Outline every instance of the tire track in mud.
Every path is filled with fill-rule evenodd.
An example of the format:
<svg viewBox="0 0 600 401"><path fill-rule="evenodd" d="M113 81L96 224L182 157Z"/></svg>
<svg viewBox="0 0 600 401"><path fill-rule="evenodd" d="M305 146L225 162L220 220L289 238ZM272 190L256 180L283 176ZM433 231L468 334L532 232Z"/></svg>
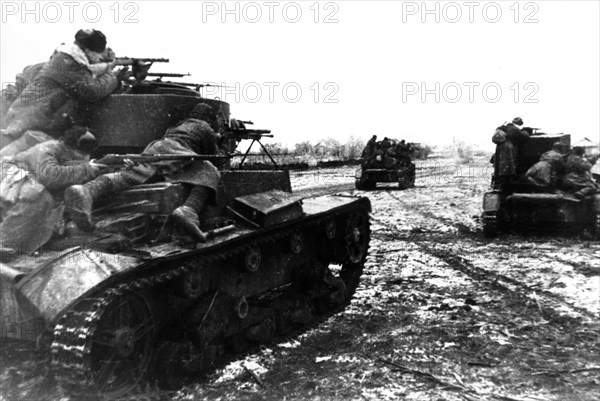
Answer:
<svg viewBox="0 0 600 401"><path fill-rule="evenodd" d="M481 283L485 283L490 287L506 292L513 293L524 300L528 300L527 293L535 292L536 297L543 296L549 298L542 301L549 303L549 308L542 308L544 315L550 320L555 320L561 316L556 310L560 308L568 308L597 322L598 316L584 308L573 305L561 297L549 291L530 287L521 283L517 280L501 274L475 266L468 260L447 249L441 249L420 241L410 241L426 253L440 260L453 269L461 272Z"/></svg>
<svg viewBox="0 0 600 401"><path fill-rule="evenodd" d="M402 234L392 225L382 219L372 216L373 220L385 227L390 233L373 233L379 235L388 240L396 241L401 240L407 241L415 245L425 253L434 257L453 269L463 273L477 281L504 292L509 292L525 302L530 302L528 294L534 293L537 301L547 319L554 320L561 318L560 309L566 309L591 319L594 323L598 323L598 315L584 308L572 304L562 297L547 290L532 288L515 279L499 273L476 266L467 259L452 250L453 243L460 238L470 237L477 242L482 243L482 240L477 237L477 233L466 226L466 231L460 222L455 222L447 218L441 218L430 212L411 208L411 211L431 220L441 220L444 225L458 228L455 235L446 233L422 232L417 235L411 233L407 236ZM387 192L392 198L406 206L410 206L399 197ZM435 244L436 237L443 240ZM547 307L541 308L541 303L546 303ZM448 243L449 238L452 242Z"/></svg>
<svg viewBox="0 0 600 401"><path fill-rule="evenodd" d="M549 307L543 308L545 315L550 319L557 319L560 315L557 310L566 309L598 322L598 315L586 309L570 303L564 298L550 291L538 288L534 288L522 283L518 280L502 274L476 266L466 258L451 249L452 244L460 238L469 239L483 245L486 241L481 238L481 230L475 229L466 224L443 216L439 216L429 210L418 210L394 193L395 188L377 190L376 194L385 194L403 205L404 209L417 214L430 221L441 224L454 232L441 233L427 230L419 232L402 232L389 222L371 215L372 219L387 229L390 233L377 233L387 240L399 241L397 240L407 241L415 245L425 253L440 260L453 269L461 272L476 280L484 283L493 288L516 295L525 302L530 302L529 294L535 293L537 301L546 303ZM336 185L325 186L321 188L308 188L293 192L297 195L302 196L321 196L339 192L354 191L354 184L345 183ZM558 258L559 263L573 264Z"/></svg>

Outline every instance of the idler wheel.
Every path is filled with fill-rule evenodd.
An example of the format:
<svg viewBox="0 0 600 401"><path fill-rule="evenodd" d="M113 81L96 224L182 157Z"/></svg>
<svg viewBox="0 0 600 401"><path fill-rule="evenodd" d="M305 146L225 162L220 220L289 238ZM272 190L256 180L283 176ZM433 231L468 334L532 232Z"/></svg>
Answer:
<svg viewBox="0 0 600 401"><path fill-rule="evenodd" d="M181 279L181 284L180 289L183 296L189 299L197 299L204 291L204 283L202 279L203 278L200 269L197 268L184 275Z"/></svg>
<svg viewBox="0 0 600 401"><path fill-rule="evenodd" d="M242 320L246 318L248 316L249 310L249 305L245 297L241 296L237 301L234 306L234 312L236 316L237 317Z"/></svg>
<svg viewBox="0 0 600 401"><path fill-rule="evenodd" d="M246 271L254 273L259 269L261 262L261 253L259 248L255 246L251 246L246 252L244 258L244 266Z"/></svg>
<svg viewBox="0 0 600 401"><path fill-rule="evenodd" d="M325 230L325 234L327 239L331 240L335 238L337 231L336 225L336 221L334 220L330 220L326 223Z"/></svg>
<svg viewBox="0 0 600 401"><path fill-rule="evenodd" d="M294 254L298 254L303 250L304 246L304 238L303 234L299 232L296 232L291 235L289 239L289 243L290 251Z"/></svg>
<svg viewBox="0 0 600 401"><path fill-rule="evenodd" d="M141 296L133 293L128 293L116 298L108 305L99 318L95 332L91 338L90 351L91 376L94 386L106 396L118 396L126 393L136 385L145 375L151 358L155 335L155 322L149 306Z"/></svg>

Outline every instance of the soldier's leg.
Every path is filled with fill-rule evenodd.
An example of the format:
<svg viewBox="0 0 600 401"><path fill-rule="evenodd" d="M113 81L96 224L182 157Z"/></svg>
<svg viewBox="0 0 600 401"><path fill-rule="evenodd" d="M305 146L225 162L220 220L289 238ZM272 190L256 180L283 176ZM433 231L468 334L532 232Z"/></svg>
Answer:
<svg viewBox="0 0 600 401"><path fill-rule="evenodd" d="M80 229L87 231L92 231L94 227L91 216L94 202L99 200L106 195L111 193L123 191L136 185L143 184L155 173L155 169L151 166L141 165L136 167L132 170L128 170L102 175L87 183L82 185L75 185L70 187L65 190L65 204L70 217Z"/></svg>
<svg viewBox="0 0 600 401"><path fill-rule="evenodd" d="M44 190L35 200L29 201L20 201L9 209L6 216L0 225L0 243L3 249L3 255L14 254L27 254L34 251L49 241L53 233L57 222L52 218L52 211L55 205L53 198L48 191Z"/></svg>
<svg viewBox="0 0 600 401"><path fill-rule="evenodd" d="M213 194L214 191L210 188L203 186L194 186L191 191L185 203L172 212L171 217L173 219L174 223L180 226L191 236L201 242L205 242L207 239L207 235L199 229L200 222L199 217L200 213L207 201Z"/></svg>

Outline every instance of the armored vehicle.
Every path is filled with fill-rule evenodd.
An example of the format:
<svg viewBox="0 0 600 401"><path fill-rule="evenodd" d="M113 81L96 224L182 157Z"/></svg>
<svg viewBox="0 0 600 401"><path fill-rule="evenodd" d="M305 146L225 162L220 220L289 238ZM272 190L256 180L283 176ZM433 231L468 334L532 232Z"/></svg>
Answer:
<svg viewBox="0 0 600 401"><path fill-rule="evenodd" d="M570 135L559 134L555 135L534 132L527 141L517 147L516 158L516 172L518 177L513 183L503 183L497 180L497 170L492 177L492 187L490 191L484 194L482 219L484 236L492 237L509 230L525 231L536 230L548 230L564 232L570 231L574 232L583 231L600 240L600 194L591 195L580 199L559 186L542 187L531 184L523 177L529 168L539 161L542 154L551 150L554 143L561 143L566 154L570 152ZM595 180L600 183L600 177L595 175Z"/></svg>
<svg viewBox="0 0 600 401"><path fill-rule="evenodd" d="M355 187L359 190L372 190L376 188L377 183L397 183L400 189L414 188L416 172L416 168L410 155L411 151L409 144L400 146L398 142L394 140L388 142L384 141L375 142L373 150L366 148L363 154L363 160L359 169L356 170L355 177ZM391 152L389 148L393 148Z"/></svg>
<svg viewBox="0 0 600 401"><path fill-rule="evenodd" d="M169 225L168 215L185 200L188 190L184 185L161 182L137 186L94 205L95 232L86 233L67 223L65 235L56 237L35 255L21 255L1 266L2 344L37 347L48 352L51 372L62 387L75 394L98 394L109 399L125 395L142 385L157 383L169 389L247 349L303 330L347 305L359 282L369 245L369 201L366 197L328 196L300 199L293 195L288 171L281 169L252 171L221 165L223 187L218 206L204 210L201 227L211 235L206 243L198 243ZM237 128L239 136L260 141L260 133L229 123L229 103L202 97L196 88L181 84L141 80L124 93L114 94L88 110L91 129L99 138L98 154L138 152L188 114L197 103L205 102L221 115L227 130Z"/></svg>

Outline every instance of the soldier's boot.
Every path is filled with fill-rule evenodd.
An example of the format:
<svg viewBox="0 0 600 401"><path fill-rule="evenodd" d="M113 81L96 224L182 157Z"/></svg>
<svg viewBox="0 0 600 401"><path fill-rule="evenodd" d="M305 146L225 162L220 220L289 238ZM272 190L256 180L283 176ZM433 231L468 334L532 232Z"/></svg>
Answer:
<svg viewBox="0 0 600 401"><path fill-rule="evenodd" d="M199 214L211 193L209 188L202 186L196 186L192 188L185 204L177 208L171 213L171 218L175 224L179 226L188 234L200 242L206 242L208 238L207 234L202 231L199 226L200 226Z"/></svg>
<svg viewBox="0 0 600 401"><path fill-rule="evenodd" d="M585 187L574 193L574 196L579 199L583 199L588 196L593 194L597 192L596 191L594 188L589 187Z"/></svg>
<svg viewBox="0 0 600 401"><path fill-rule="evenodd" d="M91 217L94 200L95 202L102 196L115 190L113 183L107 176L101 176L83 185L74 185L66 189L64 195L66 209L70 217L81 230L88 231L93 231L94 225Z"/></svg>

